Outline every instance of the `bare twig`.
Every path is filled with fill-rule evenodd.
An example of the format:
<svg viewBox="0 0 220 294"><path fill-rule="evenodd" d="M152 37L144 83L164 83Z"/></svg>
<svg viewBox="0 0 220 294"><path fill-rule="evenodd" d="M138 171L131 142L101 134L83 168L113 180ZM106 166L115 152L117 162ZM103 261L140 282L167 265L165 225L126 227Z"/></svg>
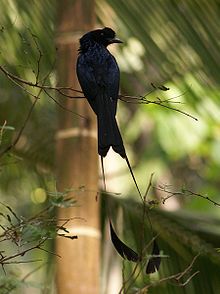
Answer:
<svg viewBox="0 0 220 294"><path fill-rule="evenodd" d="M171 110L176 111L193 119L197 121L198 121L198 119L192 115L186 112L168 105L166 104L171 102L170 101L183 95L183 94L163 100L158 97L157 96L157 100L149 100L145 97L152 93L155 89L153 89L153 90L149 92L144 96L135 96L123 95L119 95L119 99L127 103L144 104L153 104L161 106ZM30 82L10 73L2 66L0 66L0 70L8 77L14 82L16 82L24 84L32 87L36 87L45 90L54 90L56 91L63 96L67 97L68 98L86 98L83 96L77 96L71 95L64 93L65 90L82 94L82 91L74 89L73 87L56 87L44 85L40 85L37 81L34 83ZM40 60L38 60L38 67L40 64ZM171 103L181 103L179 102L171 101L173 102ZM161 86L157 88L160 89ZM29 94L31 94L30 91Z"/></svg>
<svg viewBox="0 0 220 294"><path fill-rule="evenodd" d="M54 101L59 107L66 111L73 113L73 114L85 119L87 118L85 117L84 116L77 113L71 110L66 108L59 102L54 98L53 98L52 94L51 96L45 88L44 91L48 97Z"/></svg>
<svg viewBox="0 0 220 294"><path fill-rule="evenodd" d="M42 240L38 243L38 244L23 250L24 251L19 252L9 256L4 256L1 258L0 259L0 264L3 265L4 265L6 261L8 265L11 262L7 262L10 261L15 258L20 256L24 256L27 252L31 251L40 247L47 239L46 238ZM12 263L14 262L13 260Z"/></svg>
<svg viewBox="0 0 220 294"><path fill-rule="evenodd" d="M39 83L40 67L41 60L43 56L43 55L39 47L39 45L37 41L37 37L32 33L30 29L28 29L31 35L37 49L39 57L38 55L37 66L36 83L35 81L36 85Z"/></svg>
<svg viewBox="0 0 220 294"><path fill-rule="evenodd" d="M220 203L217 202L213 200L207 196L205 196L199 193L196 193L192 191L186 189L185 191L184 189L184 192L189 194L186 196L194 196L202 198L206 200L207 200L212 203L216 206L220 207Z"/></svg>
<svg viewBox="0 0 220 294"><path fill-rule="evenodd" d="M37 259L33 260L28 260L14 261L4 262L4 265L11 264L19 264L32 263L42 261L41 259Z"/></svg>
<svg viewBox="0 0 220 294"><path fill-rule="evenodd" d="M0 152L0 158L6 153L11 150L11 149L15 147L15 146L19 140L27 124L35 106L38 100L36 99L35 99L31 106L31 107L25 120L19 132L18 133L18 134L13 142L8 146ZM38 96L39 96L42 90L40 90L38 94Z"/></svg>
<svg viewBox="0 0 220 294"><path fill-rule="evenodd" d="M58 257L61 258L61 256L60 255L56 253L43 248L41 246L37 246L36 248L46 252L50 254Z"/></svg>
<svg viewBox="0 0 220 294"><path fill-rule="evenodd" d="M180 280L186 276L188 274L189 274L192 269L193 266L198 257L199 257L200 253L198 253L192 260L188 266L182 272L175 274L171 275L167 277L162 278L155 282L153 282L147 285L141 289L136 292L137 293L146 293L146 292L149 288L154 287L165 282L170 281L174 281L176 282L178 286L183 287L190 282L190 281L193 277L199 273L199 271L194 272L189 278L187 278L185 282L181 282Z"/></svg>
<svg viewBox="0 0 220 294"><path fill-rule="evenodd" d="M175 97L163 100L158 97L157 96L157 100L149 100L145 97L147 96L135 96L123 95L119 95L119 99L127 103L140 104L153 104L158 105L165 108L178 112L195 120L198 121L198 119L192 115L186 112L168 105L166 103L170 102L171 99L175 98ZM179 97L178 95L177 97ZM180 103L179 101L178 103Z"/></svg>
<svg viewBox="0 0 220 294"><path fill-rule="evenodd" d="M29 272L23 277L21 281L23 282L30 276L37 271L42 268L45 264L42 264L33 270Z"/></svg>
<svg viewBox="0 0 220 294"><path fill-rule="evenodd" d="M68 86L66 87L56 87L40 84L37 82L34 83L21 78L13 74L8 71L1 65L0 66L0 71L1 71L9 78L14 82L15 81L29 86L38 88L48 90L56 90L60 94L67 97L72 98L84 98L84 96L79 96L81 97L75 96L67 95L62 92L66 90L82 94L82 91L74 89L74 88ZM48 78L48 75L47 76Z"/></svg>
<svg viewBox="0 0 220 294"><path fill-rule="evenodd" d="M3 124L0 128L0 146L2 142L2 138L3 136L4 130L7 124L7 123L6 119Z"/></svg>
<svg viewBox="0 0 220 294"><path fill-rule="evenodd" d="M212 203L216 206L220 207L220 203L217 202L213 200L208 196L205 196L199 193L197 193L187 189L183 189L183 188L179 191L172 191L168 189L166 185L160 185L156 187L154 187L158 190L166 193L169 196L163 197L161 199L163 204L169 199L172 197L177 196L193 196L201 198L207 200Z"/></svg>

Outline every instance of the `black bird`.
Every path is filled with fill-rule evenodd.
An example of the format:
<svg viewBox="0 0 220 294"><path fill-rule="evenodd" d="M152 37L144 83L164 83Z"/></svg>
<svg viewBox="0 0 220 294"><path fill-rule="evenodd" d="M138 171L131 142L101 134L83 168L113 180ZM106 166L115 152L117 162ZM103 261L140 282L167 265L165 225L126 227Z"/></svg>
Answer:
<svg viewBox="0 0 220 294"><path fill-rule="evenodd" d="M107 50L107 46L114 43L123 43L120 39L116 38L116 33L110 28L107 27L91 31L82 36L80 40L79 56L77 62L77 76L83 92L93 110L97 116L98 136L98 151L102 161L103 175L104 177L103 157L105 157L109 151L110 147L123 158L125 159L141 199L143 199L138 186L129 162L115 116L116 116L117 104L119 89L120 72L116 61L113 55ZM137 262L140 258L136 252L135 252L121 241L117 236L110 222L110 228L112 241L119 254L124 258ZM157 259L150 259L147 269L147 273L155 272L155 268L158 269L160 261ZM153 252L159 250L156 246Z"/></svg>
<svg viewBox="0 0 220 294"><path fill-rule="evenodd" d="M107 27L91 31L87 33L80 38L80 42L79 55L76 68L78 79L84 94L97 117L98 135L98 152L102 160L102 168L103 166L103 159L107 154L111 146L114 151L118 153L121 157L125 159L141 199L142 197L132 170L125 150L123 142L117 123L115 116L116 114L119 88L120 72L116 61L113 55L107 50L107 46L114 43L123 43L120 39L116 38L116 33L110 28Z"/></svg>
<svg viewBox="0 0 220 294"><path fill-rule="evenodd" d="M97 117L98 135L98 152L101 157L105 157L111 146L112 146L113 150L125 158L126 156L125 150L120 132L116 120L115 115L116 115L119 86L120 75L118 66L114 57L107 49L107 46L114 43L122 43L122 41L115 37L115 32L110 28L105 27L104 29L99 29L88 32L80 39L80 43L79 56L77 62L77 73L78 79L84 94Z"/></svg>

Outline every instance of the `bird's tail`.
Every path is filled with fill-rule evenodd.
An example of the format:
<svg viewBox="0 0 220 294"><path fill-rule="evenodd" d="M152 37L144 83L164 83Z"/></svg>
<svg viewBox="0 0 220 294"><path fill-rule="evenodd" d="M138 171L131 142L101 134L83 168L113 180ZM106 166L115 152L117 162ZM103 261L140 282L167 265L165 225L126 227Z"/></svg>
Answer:
<svg viewBox="0 0 220 294"><path fill-rule="evenodd" d="M127 157L126 156L125 148L124 147L122 138L118 127L116 119L113 113L107 109L103 112L97 116L98 126L98 152L100 156L105 157L110 147L123 158Z"/></svg>

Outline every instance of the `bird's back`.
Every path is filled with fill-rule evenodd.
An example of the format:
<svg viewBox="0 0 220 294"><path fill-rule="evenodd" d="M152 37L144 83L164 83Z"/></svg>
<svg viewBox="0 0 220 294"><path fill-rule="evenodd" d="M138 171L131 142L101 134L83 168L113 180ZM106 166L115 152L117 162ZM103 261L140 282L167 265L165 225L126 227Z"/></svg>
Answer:
<svg viewBox="0 0 220 294"><path fill-rule="evenodd" d="M98 107L96 99L100 99L100 95L104 96L107 99L112 100L112 104L114 115L116 114L116 108L118 96L119 88L119 81L120 77L119 73L119 69L115 59L111 54L103 45L95 44L88 49L85 53L81 53L78 58L77 63L77 75L82 89L85 95L93 109L96 114L98 113Z"/></svg>

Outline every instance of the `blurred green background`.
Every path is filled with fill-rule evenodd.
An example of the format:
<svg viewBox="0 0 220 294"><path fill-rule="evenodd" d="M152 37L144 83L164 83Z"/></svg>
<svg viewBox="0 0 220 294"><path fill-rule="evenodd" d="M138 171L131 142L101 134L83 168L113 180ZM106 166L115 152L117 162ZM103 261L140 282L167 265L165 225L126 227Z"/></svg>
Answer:
<svg viewBox="0 0 220 294"><path fill-rule="evenodd" d="M110 26L124 42L123 46L111 49L117 60L121 71L121 93L136 96L145 95L153 89L151 83L168 87L169 91L156 90L145 97L152 101L167 100L166 105L182 110L196 117L198 121L175 111L153 104L146 105L120 102L117 116L120 123L120 128L141 190L146 190L150 176L154 172L153 183L154 187L149 194L150 199L157 200L160 204L151 212L155 231L160 232L160 247L171 257L168 263L163 262L161 273L165 275L183 270L197 252L203 251L204 255L198 260L197 267L201 272L184 289L170 285L159 288L151 288L152 293L214 293L218 293L219 283L220 258L217 250L220 239L219 224L219 207L201 197L184 195L173 197L163 205L160 200L168 195L156 187L161 186L175 192L187 189L220 203L219 191L220 183L219 175L220 161L220 28L220 3L216 0L188 0L184 1L170 0L121 1L109 0L96 0L97 27ZM57 105L42 93L41 97L15 149L0 158L0 193L1 201L12 207L20 215L28 216L44 208L48 201L45 191L56 191L55 162L55 134L57 126ZM57 9L56 1L10 1L2 0L0 14L0 65L5 66L8 71L34 83L37 69L38 50L35 40L43 54L41 66L40 79L51 71L46 84L54 86L56 82L56 71L52 68L57 55L54 43L56 25ZM32 97L17 87L1 72L0 77L0 126L8 121L0 135L0 146L2 150L9 145L22 126L33 101ZM123 200L113 197L111 203L122 208L129 230L125 230L124 237L135 245L135 241L138 237L135 228L138 222L138 209L133 211L133 201L137 198L135 189L125 166L119 165L115 174L108 174L110 186L126 195ZM35 273L39 279L39 288L32 287L31 293L53 293L45 285L44 269L41 273ZM20 277L19 268L8 268L14 277ZM148 280L144 277L134 285L141 288ZM14 293L27 293L24 286L16 288ZM31 271L33 265L25 265L27 271ZM47 284L53 285L53 273ZM52 257L46 257L51 267ZM4 272L0 276L4 284ZM39 90L31 89L36 95ZM101 218L105 218L104 209ZM171 213L164 210L176 210ZM52 242L49 247L53 248Z"/></svg>

